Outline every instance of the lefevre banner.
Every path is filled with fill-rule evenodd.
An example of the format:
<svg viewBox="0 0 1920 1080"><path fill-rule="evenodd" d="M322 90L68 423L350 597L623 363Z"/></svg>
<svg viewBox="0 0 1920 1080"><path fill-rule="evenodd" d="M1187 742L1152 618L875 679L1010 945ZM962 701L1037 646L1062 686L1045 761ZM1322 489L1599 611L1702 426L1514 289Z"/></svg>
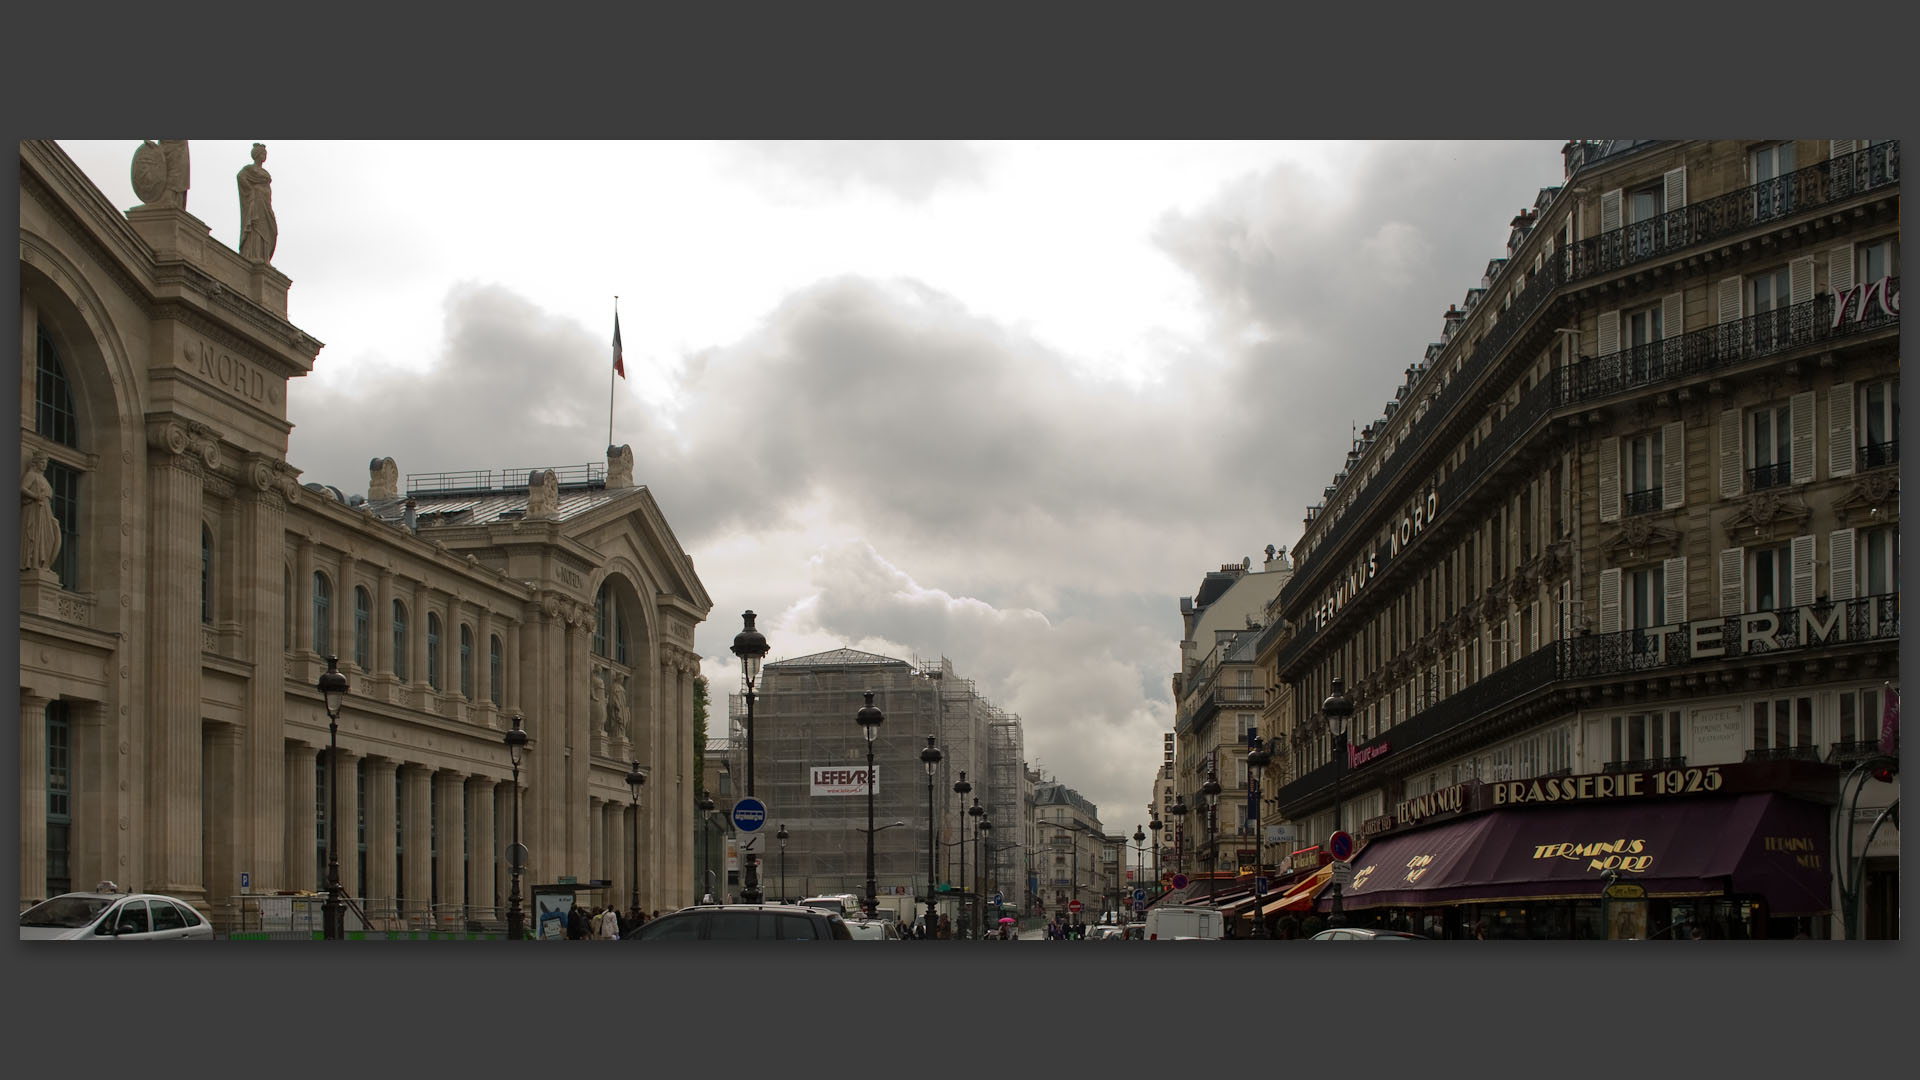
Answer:
<svg viewBox="0 0 1920 1080"><path fill-rule="evenodd" d="M851 796L868 794L868 769L864 766L830 766L810 768L811 783L810 792L811 796ZM874 791L877 795L877 765L873 770Z"/></svg>

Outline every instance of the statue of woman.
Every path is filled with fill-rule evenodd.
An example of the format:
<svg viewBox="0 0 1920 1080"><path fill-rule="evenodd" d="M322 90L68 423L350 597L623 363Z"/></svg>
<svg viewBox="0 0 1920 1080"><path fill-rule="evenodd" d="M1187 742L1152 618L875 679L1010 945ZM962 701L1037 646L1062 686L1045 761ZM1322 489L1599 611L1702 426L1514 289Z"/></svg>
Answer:
<svg viewBox="0 0 1920 1080"><path fill-rule="evenodd" d="M271 175L263 166L267 153L263 143L254 143L252 149L253 164L243 167L236 176L240 204L242 224L239 254L253 262L270 262L277 245L277 222L272 209Z"/></svg>
<svg viewBox="0 0 1920 1080"><path fill-rule="evenodd" d="M625 676L615 676L610 681L610 697L607 726L609 737L615 741L624 740L626 736L626 720L625 716L628 702Z"/></svg>
<svg viewBox="0 0 1920 1080"><path fill-rule="evenodd" d="M45 474L50 459L44 451L35 451L22 478L21 507L21 570L46 571L51 567L60 550L62 542L61 528L51 506L53 490Z"/></svg>

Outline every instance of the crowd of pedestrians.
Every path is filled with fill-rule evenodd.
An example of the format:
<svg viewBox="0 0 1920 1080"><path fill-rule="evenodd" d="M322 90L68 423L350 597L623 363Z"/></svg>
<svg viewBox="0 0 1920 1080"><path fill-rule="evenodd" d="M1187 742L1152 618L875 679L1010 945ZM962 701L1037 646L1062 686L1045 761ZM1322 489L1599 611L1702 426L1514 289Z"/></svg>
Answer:
<svg viewBox="0 0 1920 1080"><path fill-rule="evenodd" d="M637 908L631 908L624 913L607 904L597 908L575 905L569 914L566 935L568 940L613 940L630 939L648 921L660 917L661 913L657 908L650 914Z"/></svg>

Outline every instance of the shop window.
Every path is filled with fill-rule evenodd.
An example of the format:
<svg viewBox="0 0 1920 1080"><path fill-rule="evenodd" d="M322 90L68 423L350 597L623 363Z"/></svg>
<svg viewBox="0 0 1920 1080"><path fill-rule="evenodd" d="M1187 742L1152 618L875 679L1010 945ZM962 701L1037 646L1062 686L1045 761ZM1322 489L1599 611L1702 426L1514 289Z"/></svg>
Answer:
<svg viewBox="0 0 1920 1080"><path fill-rule="evenodd" d="M1855 746L1874 743L1878 740L1883 720L1882 690L1876 686L1857 690L1844 691L1838 694L1837 741L1843 746Z"/></svg>
<svg viewBox="0 0 1920 1080"><path fill-rule="evenodd" d="M1678 711L1656 712L1612 717L1612 762L1617 765L1630 765L1635 768L1656 768L1682 759L1681 719Z"/></svg>

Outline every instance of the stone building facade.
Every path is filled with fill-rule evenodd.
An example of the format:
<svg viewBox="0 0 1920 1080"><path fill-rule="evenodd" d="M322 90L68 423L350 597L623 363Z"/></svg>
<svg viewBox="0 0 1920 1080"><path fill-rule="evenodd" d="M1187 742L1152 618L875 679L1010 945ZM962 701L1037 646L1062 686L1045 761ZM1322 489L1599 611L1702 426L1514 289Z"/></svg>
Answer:
<svg viewBox="0 0 1920 1080"><path fill-rule="evenodd" d="M521 768L521 831L531 853L525 883L607 880L620 903L637 883L643 906L669 908L692 900L692 684L699 668L692 635L711 603L648 490L632 483L630 451L611 450L607 466L402 479L392 459L374 460L365 496L302 482L286 458L290 381L311 371L322 344L288 320L288 278L262 258L245 258L214 240L170 190L127 212L117 211L52 141L20 143L23 519L40 533L23 531L21 582L21 902L104 881L188 898L223 927L246 921L242 896L309 891L325 887L329 722L315 685L332 653L351 684L337 734L341 817L357 827L338 839L343 881L370 921L456 929L503 918L513 789L504 733L519 713L533 741ZM647 774L636 823L625 775L636 759Z"/></svg>

